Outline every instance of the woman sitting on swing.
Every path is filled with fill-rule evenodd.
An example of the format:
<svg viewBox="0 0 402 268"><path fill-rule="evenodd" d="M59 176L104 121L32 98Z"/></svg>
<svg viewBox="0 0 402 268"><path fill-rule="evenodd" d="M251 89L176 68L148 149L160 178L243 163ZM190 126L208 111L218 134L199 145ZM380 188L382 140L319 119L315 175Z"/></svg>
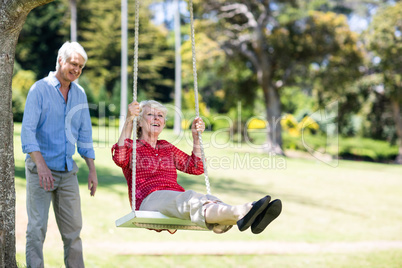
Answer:
<svg viewBox="0 0 402 268"><path fill-rule="evenodd" d="M177 183L177 170L187 173L198 175L203 174L203 164L201 160L201 152L199 142L198 131L202 132L206 129L202 118L197 118L192 122L193 150L191 157L170 143L164 140L158 140L159 135L165 127L167 108L158 102L150 100L139 103L135 101L128 106L128 115L118 141L112 148L113 161L122 169L128 184L130 203L132 202L131 186L132 178L132 155L133 142L131 138L133 127L133 120L135 116L139 116L137 125L136 176L136 210L157 211L167 216L191 221L200 226L212 230L216 233L223 233L229 230L236 223L240 231L244 231L250 227L254 234L261 233L281 212L282 205L280 200L270 201L270 196L266 196L256 202L252 202L241 205L232 206L224 203L215 196L201 194L190 190L186 190Z"/></svg>

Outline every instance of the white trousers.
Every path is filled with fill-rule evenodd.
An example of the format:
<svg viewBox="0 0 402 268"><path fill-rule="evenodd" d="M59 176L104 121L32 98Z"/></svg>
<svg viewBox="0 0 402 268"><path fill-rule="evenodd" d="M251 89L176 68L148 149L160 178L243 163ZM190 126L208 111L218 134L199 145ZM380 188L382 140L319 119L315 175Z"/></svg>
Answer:
<svg viewBox="0 0 402 268"><path fill-rule="evenodd" d="M154 211L158 211L163 214L170 217L175 217L180 219L189 220L199 226L212 230L215 224L207 224L205 220L205 209L204 205L210 203L223 203L220 199L212 195L206 195L190 190L183 192L164 190L160 190L152 193L145 198L141 204L140 210Z"/></svg>

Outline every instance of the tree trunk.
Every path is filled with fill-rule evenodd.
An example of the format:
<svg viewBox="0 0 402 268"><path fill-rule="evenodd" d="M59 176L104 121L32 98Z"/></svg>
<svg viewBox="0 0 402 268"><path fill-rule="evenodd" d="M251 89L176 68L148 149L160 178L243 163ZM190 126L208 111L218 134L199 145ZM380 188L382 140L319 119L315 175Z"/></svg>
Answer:
<svg viewBox="0 0 402 268"><path fill-rule="evenodd" d="M282 148L282 143L281 126L280 122L281 118L281 109L280 98L276 88L272 85L271 80L270 71L271 69L268 61L268 57L264 52L259 55L260 61L261 59L260 66L261 66L257 72L257 79L260 86L262 87L266 109L266 113L268 124L267 141L266 145L264 149L268 152L280 155L284 155Z"/></svg>
<svg viewBox="0 0 402 268"><path fill-rule="evenodd" d="M175 5L174 22L175 44L175 89L174 104L176 109L174 117L174 133L178 136L181 132L181 119L182 121L181 114L177 111L181 111L181 95L182 85L181 78L182 72L181 65L182 61L181 56L181 35L180 12L179 7L180 5L179 0L175 0Z"/></svg>
<svg viewBox="0 0 402 268"><path fill-rule="evenodd" d="M14 176L13 136L12 92L11 87L14 59L15 47L19 32L16 31L5 38L3 32L0 39L1 54L0 55L0 100L1 98L0 107L0 173L0 236L0 267L16 267L15 254L15 199Z"/></svg>
<svg viewBox="0 0 402 268"><path fill-rule="evenodd" d="M398 164L402 164L402 121L401 108L399 103L398 100L391 100L392 107L394 119L395 121L396 130L398 138L399 146L399 152L397 157L394 161Z"/></svg>
<svg viewBox="0 0 402 268"><path fill-rule="evenodd" d="M35 7L53 1L51 0L28 0L12 1L2 0L0 7L0 110L0 201L0 267L5 267L10 268L17 267L15 255L16 254L15 239L15 197L14 174L13 130L12 97L12 78L15 54L15 49L18 39L19 34L26 19L27 14Z"/></svg>
<svg viewBox="0 0 402 268"><path fill-rule="evenodd" d="M77 42L77 4L76 0L70 0L71 17L70 28L70 38L72 42Z"/></svg>
<svg viewBox="0 0 402 268"><path fill-rule="evenodd" d="M278 93L275 88L269 85L269 83L265 83L261 85L263 89L266 106L266 113L268 124L269 129L267 135L267 143L265 149L269 152L276 153L274 154L285 155L282 149L282 145L281 124L280 125L281 118L281 113L280 98Z"/></svg>
<svg viewBox="0 0 402 268"><path fill-rule="evenodd" d="M267 142L264 149L268 152L280 155L284 155L282 148L282 143L281 126L280 122L281 118L281 109L280 98L277 89L273 86L271 73L272 69L269 56L264 49L265 45L264 27L260 25L255 32L256 36L256 41L252 44L257 57L256 58L255 66L257 69L257 80L263 91L266 109L266 114L268 123Z"/></svg>

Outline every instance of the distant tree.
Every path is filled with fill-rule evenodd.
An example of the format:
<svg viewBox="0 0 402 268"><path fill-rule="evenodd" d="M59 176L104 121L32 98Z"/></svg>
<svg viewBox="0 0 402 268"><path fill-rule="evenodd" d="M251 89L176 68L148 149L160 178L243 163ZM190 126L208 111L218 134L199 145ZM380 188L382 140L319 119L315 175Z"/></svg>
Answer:
<svg viewBox="0 0 402 268"><path fill-rule="evenodd" d="M70 24L70 39L72 42L76 42L78 41L77 36L77 0L69 0L71 17Z"/></svg>
<svg viewBox="0 0 402 268"><path fill-rule="evenodd" d="M12 79L15 56L15 51L18 37L29 12L36 7L52 1L50 0L16 0L12 1L2 0L0 7L0 97L2 101L0 103L0 160L0 212L0 267L12 268L17 267L15 255L16 254L15 237L15 198L14 175L13 127L12 100Z"/></svg>
<svg viewBox="0 0 402 268"><path fill-rule="evenodd" d="M111 95L117 82L120 81L120 66L121 58L120 54L121 48L120 2L101 0L82 0L77 3L79 12L78 17L79 30L78 35L81 39L81 43L87 51L89 59L83 74L89 79L96 96L103 85ZM150 1L141 1L140 10L139 49L139 71L138 82L139 90L145 91L148 98L154 98L164 101L170 101L172 97L171 93L173 89L174 69L174 50L169 48L166 40L167 32L162 25L158 27L152 24L150 20L151 14L148 8ZM127 1L129 6L128 23L128 38L129 60L128 73L131 77L132 82L133 64L134 30L134 0ZM81 19L81 15L86 17Z"/></svg>
<svg viewBox="0 0 402 268"><path fill-rule="evenodd" d="M231 132L229 133L238 135L237 139L245 140L247 135L245 126L255 109L254 105L258 87L256 80L256 76L247 66L244 58L233 55L226 55L218 42L212 39L202 31L197 31L195 35L198 76L198 83L199 91L203 101L208 105L208 109L215 113L230 114L231 119L228 126ZM184 90L193 90L192 60L191 41L186 41L182 48L183 62ZM186 101L182 107L193 110L194 106L189 106ZM197 20L195 28L197 29L202 27ZM241 113L238 112L240 105Z"/></svg>
<svg viewBox="0 0 402 268"><path fill-rule="evenodd" d="M85 89L93 91L94 100L98 101L98 96L102 87L106 90L108 99L110 99L116 86L120 80L121 44L120 2L100 0L76 0L77 10L77 39L83 46L88 54L89 58L79 83L85 81ZM70 0L62 0L35 9L29 15L21 33L19 42L17 46L16 60L21 64L22 69L34 71L38 79L43 77L55 68L55 56L59 48L65 41L70 40L70 25L71 19ZM140 39L139 50L140 64L139 89L145 91L147 98L155 98L165 102L170 101L172 96L174 73L174 50L168 46L166 29L162 26L155 26L150 19L152 15L148 7L151 1L145 0L141 2L140 23ZM128 72L132 82L132 76L134 33L134 0L129 0L128 14L129 24L129 67Z"/></svg>
<svg viewBox="0 0 402 268"><path fill-rule="evenodd" d="M48 75L49 72L55 70L56 60L55 60L58 50L65 41L69 40L69 17L65 15L68 10L68 3L65 1L56 1L46 5L36 8L30 12L24 25L21 31L16 49L16 61L21 64L22 69L27 70L31 70L36 74L36 78L40 79Z"/></svg>
<svg viewBox="0 0 402 268"><path fill-rule="evenodd" d="M396 131L399 141L399 153L396 159L397 163L402 164L402 72L401 74L402 66L402 1L394 5L383 8L376 14L367 32L368 49L374 53L376 58L375 59L377 71L383 75L383 84L379 85L384 96L389 100L395 123Z"/></svg>
<svg viewBox="0 0 402 268"><path fill-rule="evenodd" d="M18 122L22 122L23 114L27 95L30 88L36 81L36 76L34 72L25 70L20 70L13 75L12 88L12 95L13 115L13 119Z"/></svg>
<svg viewBox="0 0 402 268"><path fill-rule="evenodd" d="M238 0L225 1L221 0L199 1L204 17L213 18L208 26L204 29L212 39L217 41L226 52L228 59L232 58L237 59L241 58L246 62L246 66L255 72L258 85L262 89L266 110L266 115L270 130L267 136L268 148L277 153L282 154L282 141L280 121L281 117L281 106L280 101L281 87L298 83L303 86L303 79L308 79L310 75L323 88L318 92L339 90L357 74L358 66L361 56L356 45L357 37L350 31L345 17L334 13L314 11L319 10L326 1L314 1L310 2L289 0L276 1ZM317 73L309 72L313 63L317 66ZM243 90L248 91L253 90L246 86ZM325 71L329 71L328 75L324 77Z"/></svg>
<svg viewBox="0 0 402 268"><path fill-rule="evenodd" d="M351 115L357 112L360 107L356 104L360 94L354 90L351 85L362 75L360 68L363 64L364 55L362 49L358 45L358 35L350 30L347 21L346 16L336 14L330 11L325 13L313 11L307 19L306 29L302 37L295 44L303 47L304 53L310 54L299 65L298 72L301 76L297 79L302 79L308 77L312 84L312 92L318 102L318 108L324 108L329 102L338 101L338 110L337 121L340 133L344 135L352 135L353 133L348 131L348 127ZM306 71L307 75L302 75Z"/></svg>

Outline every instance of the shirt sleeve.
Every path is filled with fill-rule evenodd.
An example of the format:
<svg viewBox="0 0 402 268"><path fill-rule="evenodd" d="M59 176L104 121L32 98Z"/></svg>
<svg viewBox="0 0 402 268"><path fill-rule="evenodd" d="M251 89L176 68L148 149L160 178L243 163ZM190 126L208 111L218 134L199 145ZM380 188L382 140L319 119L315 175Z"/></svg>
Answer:
<svg viewBox="0 0 402 268"><path fill-rule="evenodd" d="M176 147L172 145L173 148L172 148L174 156L174 162L177 169L183 172L190 174L196 175L200 175L204 173L203 164L201 160L202 159L198 157L193 153L192 152L191 156L185 153Z"/></svg>
<svg viewBox="0 0 402 268"><path fill-rule="evenodd" d="M42 99L37 89L36 91L37 83L35 83L32 87L28 94L26 102L25 107L22 124L21 133L21 137L22 149L23 153L30 153L36 151L40 151L39 143L36 138L37 127L41 114L41 103Z"/></svg>
<svg viewBox="0 0 402 268"><path fill-rule="evenodd" d="M92 158L90 159L95 159L95 153L93 148L92 131L92 126L89 111L88 104L86 104L86 108L82 111L82 116L83 116L79 133L77 141L77 150L79 154L83 157Z"/></svg>
<svg viewBox="0 0 402 268"><path fill-rule="evenodd" d="M122 168L124 168L130 165L130 156L132 152L132 142L130 139L126 139L123 146L119 146L117 143L113 145L111 149L112 157L112 158L116 165Z"/></svg>

